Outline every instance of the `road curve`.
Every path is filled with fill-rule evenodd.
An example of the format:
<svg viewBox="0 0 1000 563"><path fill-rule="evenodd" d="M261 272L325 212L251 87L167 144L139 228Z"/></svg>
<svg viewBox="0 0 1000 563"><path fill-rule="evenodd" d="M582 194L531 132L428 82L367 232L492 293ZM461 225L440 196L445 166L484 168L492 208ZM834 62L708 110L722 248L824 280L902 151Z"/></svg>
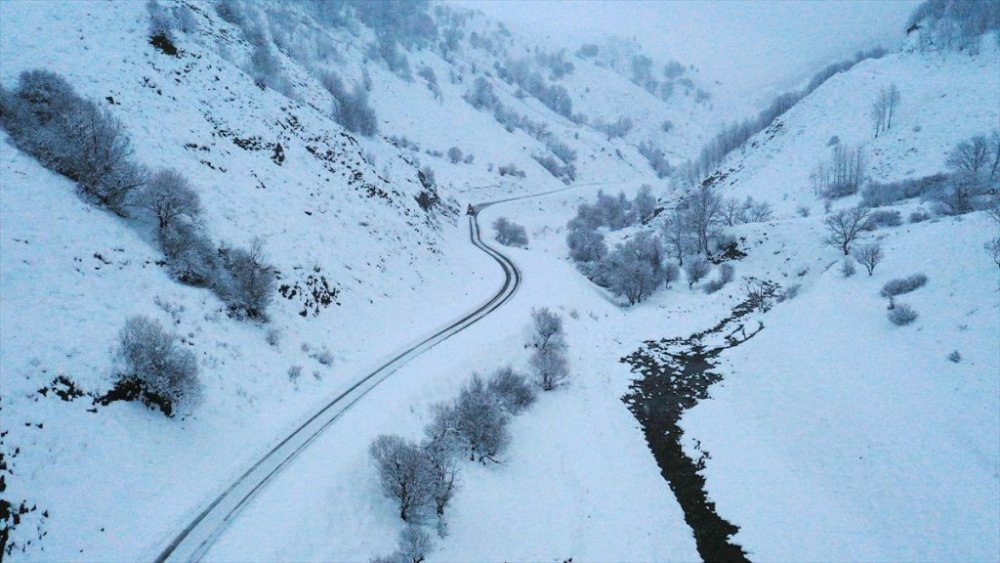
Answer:
<svg viewBox="0 0 1000 563"><path fill-rule="evenodd" d="M391 359L329 402L275 446L202 510L157 556L156 562L177 561L199 561L249 501L318 436L375 387L412 359L475 323L503 305L513 297L521 282L521 272L509 258L482 241L476 213L469 216L470 242L495 260L503 269L505 280L500 290L482 305ZM493 204L500 201L481 204L475 207L476 211Z"/></svg>

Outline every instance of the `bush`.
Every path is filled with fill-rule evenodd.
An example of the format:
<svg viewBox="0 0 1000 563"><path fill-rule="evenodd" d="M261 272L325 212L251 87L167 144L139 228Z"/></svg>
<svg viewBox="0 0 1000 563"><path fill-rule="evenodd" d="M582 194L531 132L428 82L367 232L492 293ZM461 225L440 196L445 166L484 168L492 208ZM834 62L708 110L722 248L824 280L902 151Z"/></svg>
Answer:
<svg viewBox="0 0 1000 563"><path fill-rule="evenodd" d="M511 367L507 366L496 370L488 383L487 390L496 397L503 409L511 415L516 415L532 404L535 400L535 396L524 375L514 371Z"/></svg>
<svg viewBox="0 0 1000 563"><path fill-rule="evenodd" d="M166 257L169 271L172 277L183 283L200 287L208 287L221 283L219 277L221 264L217 250L205 232L195 224L174 221L159 231L159 243Z"/></svg>
<svg viewBox="0 0 1000 563"><path fill-rule="evenodd" d="M706 284L703 288L706 294L712 294L718 291L730 282L734 276L734 270L732 266L728 264L722 264L720 271L720 275L717 280L713 280Z"/></svg>
<svg viewBox="0 0 1000 563"><path fill-rule="evenodd" d="M689 284L689 289L697 283L709 273L711 269L711 263L702 257L698 257L689 261L684 268Z"/></svg>
<svg viewBox="0 0 1000 563"><path fill-rule="evenodd" d="M273 297L277 277L275 268L264 261L263 244L259 238L254 238L249 249L231 248L224 248L219 251L222 256L222 265L226 275L217 289L229 305L231 312L250 318L264 318L267 308Z"/></svg>
<svg viewBox="0 0 1000 563"><path fill-rule="evenodd" d="M577 262L594 262L602 260L607 254L608 250L604 240L604 236L595 230L586 228L580 228L576 229L571 229L567 237L567 243L571 259Z"/></svg>
<svg viewBox="0 0 1000 563"><path fill-rule="evenodd" d="M923 196L940 190L948 182L948 176L944 174L937 174L929 176L888 183L869 182L862 191L862 205L868 207L875 207L889 205L907 199Z"/></svg>
<svg viewBox="0 0 1000 563"><path fill-rule="evenodd" d="M377 133L378 129L376 113L369 103L367 90L357 84L349 94L340 78L332 73L328 73L322 77L323 85L334 98L333 111L333 117L340 125L352 132L367 136L371 136Z"/></svg>
<svg viewBox="0 0 1000 563"><path fill-rule="evenodd" d="M923 274L915 274L904 278L898 278L886 282L880 292L880 296L888 298L911 292L923 286L927 283L927 276Z"/></svg>
<svg viewBox="0 0 1000 563"><path fill-rule="evenodd" d="M918 315L911 307L905 304L897 304L896 306L888 311L887 317L892 323L898 326L903 326L908 325L915 321Z"/></svg>
<svg viewBox="0 0 1000 563"><path fill-rule="evenodd" d="M673 167L669 163L663 150L656 146L651 141L641 142L638 148L640 154L645 157L656 174L658 178L664 178L671 175L673 171Z"/></svg>
<svg viewBox="0 0 1000 563"><path fill-rule="evenodd" d="M133 155L130 140L122 125L110 112L78 96L63 78L49 71L37 70L22 72L18 90L3 93L0 118L17 146L40 161L42 165L54 170L77 182L81 193L124 218L132 192L146 181L146 171L132 160Z"/></svg>
<svg viewBox="0 0 1000 563"><path fill-rule="evenodd" d="M914 211L909 215L909 219L910 223L918 223L929 220L932 216L927 211L920 209Z"/></svg>
<svg viewBox="0 0 1000 563"><path fill-rule="evenodd" d="M516 177L525 178L526 174L522 171L517 168L515 164L511 163L506 165L502 165L498 167L498 172L500 176L512 176Z"/></svg>
<svg viewBox="0 0 1000 563"><path fill-rule="evenodd" d="M191 187L189 182L181 174L174 170L164 169L153 174L148 183L139 193L138 204L152 213L157 220L160 231L166 230L169 226L182 217L192 222L196 221L201 213L200 198Z"/></svg>
<svg viewBox="0 0 1000 563"><path fill-rule="evenodd" d="M450 161L454 164L459 163L463 158L463 154L461 150L457 147L452 146L447 152L448 157Z"/></svg>
<svg viewBox="0 0 1000 563"><path fill-rule="evenodd" d="M574 164L562 164L556 159L547 155L534 155L531 157L550 173L554 178L561 179L564 183L568 184L575 180L576 174L576 170Z"/></svg>
<svg viewBox="0 0 1000 563"><path fill-rule="evenodd" d="M896 210L884 210L878 209L872 211L869 215L866 230L875 230L881 227L894 227L902 225L901 213Z"/></svg>
<svg viewBox="0 0 1000 563"><path fill-rule="evenodd" d="M953 350L952 352L948 354L947 359L953 363L960 363L962 359L961 353L957 350Z"/></svg>
<svg viewBox="0 0 1000 563"><path fill-rule="evenodd" d="M615 296L626 296L631 306L642 301L653 293L664 281L664 251L660 238L651 236L647 231L641 231L622 244L617 245L614 251L601 263L600 277Z"/></svg>
<svg viewBox="0 0 1000 563"><path fill-rule="evenodd" d="M104 399L105 405L112 400L139 400L148 406L158 408L169 417L180 407L190 406L198 396L200 388L197 365L193 352L179 346L176 335L166 333L159 322L144 316L134 316L127 320L119 336L119 357L124 361L124 368L114 388Z"/></svg>
<svg viewBox="0 0 1000 563"><path fill-rule="evenodd" d="M855 269L854 262L846 257L842 262L840 271L844 278L849 278L855 274Z"/></svg>
<svg viewBox="0 0 1000 563"><path fill-rule="evenodd" d="M524 227L516 224L510 221L505 217L500 217L494 221L493 226L496 232L496 240L502 244L508 246L518 246L523 247L527 246L528 241Z"/></svg>

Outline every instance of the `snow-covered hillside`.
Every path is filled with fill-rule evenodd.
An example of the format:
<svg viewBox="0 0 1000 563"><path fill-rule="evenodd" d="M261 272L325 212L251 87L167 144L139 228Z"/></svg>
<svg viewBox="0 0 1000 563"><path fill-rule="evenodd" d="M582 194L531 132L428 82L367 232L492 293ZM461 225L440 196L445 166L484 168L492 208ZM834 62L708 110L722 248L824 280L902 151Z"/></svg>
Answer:
<svg viewBox="0 0 1000 563"><path fill-rule="evenodd" d="M0 131L0 495L18 517L5 556L24 561L151 560L220 493L301 423L380 365L488 301L505 282L497 262L472 244L466 205L502 200L478 211L484 239L516 263L522 279L510 302L412 360L342 414L254 495L204 555L207 560L362 561L392 552L405 525L394 502L381 493L368 447L380 433L414 439L468 378L507 365L530 374L529 323L534 309L545 306L563 317L571 377L510 422L511 445L494 464L462 461L459 483L429 560L693 560L706 557L700 531L633 408L640 372L625 360L665 339L709 335L746 300L748 280L769 280L779 287L772 307L746 312L709 368L722 379L677 417L677 436L718 516L740 529L732 539L753 560L995 560L1000 548L1000 280L983 246L1000 228L983 210L863 231L859 241L880 243L885 256L872 273L843 277L843 252L827 244L826 214L858 204L858 194L827 203L814 192L812 174L837 145L864 148L866 178L889 183L946 171L946 155L960 142L1000 127L1000 48L990 35L977 53L904 49L837 74L786 112L704 181L722 197L766 201L776 213L761 222L719 226L746 255L729 256L735 279L711 294L706 283L723 275L718 263L704 280L675 279L633 306L585 277L567 253L568 221L601 191L633 197L649 184L657 211L621 230L595 227L611 246L657 230L691 187L650 165L650 146L672 165L694 157L720 124L748 111L690 65L647 59L635 41L598 39L584 46L534 39L453 4L392 3L326 4L199 0L143 2L0 2L0 86L11 91L23 70L49 69L122 122L142 166L175 169L192 181L212 243L244 246L258 236L279 277L266 321L234 318L217 294L172 279L151 217L122 218L81 198L73 181L44 167ZM119 330L135 314L160 321L198 361L202 398L181 416L169 418L136 402L94 403L120 375ZM927 285L897 299L919 313L913 324L897 327L886 318L885 281L925 273ZM893 84L901 96L891 129L875 137L869 110L880 90ZM378 130L369 136L342 127L345 90L371 107ZM150 20L159 10L180 14L171 33L176 56L150 42ZM525 248L499 247L488 230L502 216L526 227ZM934 202L910 197L889 210L934 212ZM0 527L16 519L0 511Z"/></svg>

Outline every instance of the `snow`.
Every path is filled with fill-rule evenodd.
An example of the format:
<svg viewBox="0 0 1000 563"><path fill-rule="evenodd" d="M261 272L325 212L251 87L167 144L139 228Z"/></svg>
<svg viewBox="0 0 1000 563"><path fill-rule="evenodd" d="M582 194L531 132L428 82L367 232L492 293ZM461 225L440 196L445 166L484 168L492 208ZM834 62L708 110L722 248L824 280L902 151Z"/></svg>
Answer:
<svg viewBox="0 0 1000 563"><path fill-rule="evenodd" d="M150 166L173 166L189 177L201 197L212 239L242 245L258 234L286 283L319 273L339 287L338 304L302 318L300 302L276 297L268 324L230 319L216 296L169 279L149 225L119 219L80 200L68 180L43 169L0 134L0 363L4 449L20 447L4 498L29 500L50 516L25 519L48 534L15 560L149 560L232 480L322 405L393 356L489 299L503 282L498 264L470 244L466 219L419 208L418 164L434 168L442 197L456 206L542 193L486 207L479 215L485 236L493 219L503 215L528 228L528 249L503 249L520 267L525 280L509 304L410 362L359 402L256 495L208 554L208 560L359 560L392 552L401 523L391 501L379 495L366 447L382 432L418 439L435 403L452 398L467 377L509 364L526 371L530 309L547 306L565 318L572 378L512 421L512 445L496 465L463 464L460 490L447 514L448 536L436 540L430 560L696 560L694 537L622 397L635 375L619 360L651 339L684 336L716 324L741 297L740 277L755 276L802 287L798 296L757 317L766 327L756 338L721 355L724 381L682 419L690 454L706 453L707 489L721 516L742 527L735 539L756 560L992 560L1000 550L1000 277L980 246L998 230L981 212L873 232L887 254L872 276L840 277L838 251L823 244L822 213L807 178L833 136L870 148L871 177L884 181L940 172L950 146L999 122L997 47L985 44L982 55L906 52L863 63L829 81L782 117L783 131L727 161L723 194L769 201L778 211L776 220L732 229L750 256L735 264L737 281L710 297L681 281L628 309L578 273L566 256L565 223L600 190L633 196L643 183L672 198L633 145L654 137L675 160L692 156L714 124L729 116L686 102L667 108L613 70L573 58L577 70L564 81L574 96L574 110L607 118L626 112L642 120L627 139L614 141L556 115L498 80L502 103L543 122L578 153L579 181L565 187L530 159L545 146L520 131L510 132L460 99L475 76L502 58L470 47L451 63L428 49L409 52L411 68L434 67L444 98L436 101L420 77L408 83L363 56L361 47L345 48L335 68L350 83L369 71L382 134L407 136L421 152L395 149L383 138L351 138L325 114L332 100L302 66L280 55L299 100L258 88L237 66L251 47L205 3L193 2L203 31L177 40L189 58L169 59L147 46L144 2L0 3L0 81L9 88L21 70L43 66L63 74L83 96L104 101L131 133L138 160ZM62 374L94 394L111 387L116 336L126 317L146 314L170 326L197 355L204 387L202 401L186 418L170 419L135 404L116 403L89 413L90 398L66 402L36 392ZM878 292L885 280L925 272L928 285L900 298L921 315L911 326L892 326ZM900 117L889 135L871 139L868 109L878 87L894 82L903 94ZM277 164L270 150L243 150L232 138L281 143L287 159ZM475 155L474 164L454 164L426 153L455 146ZM512 162L529 173L526 179L499 178L491 167ZM369 197L348 178L355 171L389 198ZM331 167L306 149L319 145L337 154ZM675 136L655 132L664 118L675 121ZM363 39L342 31L335 40L361 46ZM470 25L484 34L494 25L479 16ZM514 54L529 46L516 36L505 49ZM814 209L809 219L791 213L802 204ZM632 229L608 235L610 243L632 235ZM448 80L450 70L464 73L464 83ZM287 376L293 366L303 367L297 382Z"/></svg>

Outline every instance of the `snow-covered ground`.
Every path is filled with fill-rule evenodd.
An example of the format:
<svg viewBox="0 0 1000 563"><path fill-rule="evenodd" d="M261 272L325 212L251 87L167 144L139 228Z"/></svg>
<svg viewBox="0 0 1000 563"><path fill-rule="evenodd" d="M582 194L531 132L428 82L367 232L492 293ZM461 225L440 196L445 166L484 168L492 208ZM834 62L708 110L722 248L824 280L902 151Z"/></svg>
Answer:
<svg viewBox="0 0 1000 563"><path fill-rule="evenodd" d="M883 182L938 172L954 143L999 126L997 46L985 42L981 55L907 52L860 64L825 84L782 117L780 133L727 160L722 195L768 200L777 210L775 220L733 228L749 256L735 264L737 281L711 296L681 280L629 309L580 275L566 256L565 223L599 191L635 193L643 182L668 195L633 145L652 137L678 158L693 156L708 130L725 117L686 102L668 110L618 73L582 60L568 79L576 109L607 118L628 110L643 121L632 135L615 140L552 113L537 101L496 80L502 103L540 121L577 151L579 178L571 189L494 205L481 212L481 226L505 215L528 228L529 248L504 250L524 272L523 284L509 304L405 366L334 424L261 492L207 555L212 560L359 560L392 552L401 523L391 501L379 495L366 447L381 432L418 438L436 402L451 399L469 376L508 364L525 371L530 309L547 306L565 318L572 378L512 422L512 445L497 465L462 464L461 487L447 513L448 537L436 540L431 560L697 560L694 537L622 397L635 375L619 360L650 340L691 334L716 324L741 298L740 277L755 276L801 287L798 296L757 317L766 328L750 342L721 354L724 381L681 420L691 455L708 452L704 474L720 515L742 528L735 539L754 560L996 560L1000 547L1000 281L981 244L999 230L980 212L864 234L881 242L887 256L872 275L839 276L839 252L823 243L822 204L812 193L808 173L829 156L828 139L869 147L869 176ZM352 139L326 115L330 95L296 62L281 58L299 93L298 102L257 86L235 64L250 51L239 31L198 1L201 32L177 39L187 58L167 58L147 45L145 4L139 2L0 3L0 83L11 88L21 70L40 67L60 72L83 96L104 101L132 134L138 160L147 165L178 167L198 189L213 238L241 246L258 234L284 282L305 284L310 274L322 275L339 289L338 304L301 317L302 302L276 297L267 325L230 319L215 295L170 280L148 224L124 221L79 199L70 181L44 169L0 135L0 417L10 466L4 498L38 505L14 539L45 538L11 555L18 560L149 560L217 493L318 407L380 364L488 299L504 279L495 262L470 244L466 222L443 209L421 210L415 158L435 169L441 196L456 206L566 188L530 158L545 145L521 131L510 132L460 99L476 76L484 76L501 55L468 47L449 62L430 49L409 51L412 66L434 67L444 96L436 100L423 83L403 81L355 47L342 52L345 78L369 71L382 134L407 136L422 150L396 149L381 137ZM93 408L88 396L68 403L37 391L62 374L88 392L102 393L112 385L116 335L127 316L149 314L180 335L198 358L204 389L202 402L185 418L171 419L132 403ZM928 285L901 298L921 315L911 326L892 326L878 292L885 280L925 272ZM868 110L879 87L899 87L902 108L890 134L872 140ZM285 160L234 144L234 138L282 144ZM473 164L453 163L425 152L454 146L476 156ZM498 177L493 167L513 161L528 178ZM354 171L388 198L370 197L349 178ZM335 152L334 165L311 154L316 145ZM668 118L675 121L676 137L654 132ZM485 37L493 25L479 17L471 25ZM792 213L799 205L813 209L811 218ZM510 53L528 48L510 38ZM362 41L344 31L337 41Z"/></svg>

